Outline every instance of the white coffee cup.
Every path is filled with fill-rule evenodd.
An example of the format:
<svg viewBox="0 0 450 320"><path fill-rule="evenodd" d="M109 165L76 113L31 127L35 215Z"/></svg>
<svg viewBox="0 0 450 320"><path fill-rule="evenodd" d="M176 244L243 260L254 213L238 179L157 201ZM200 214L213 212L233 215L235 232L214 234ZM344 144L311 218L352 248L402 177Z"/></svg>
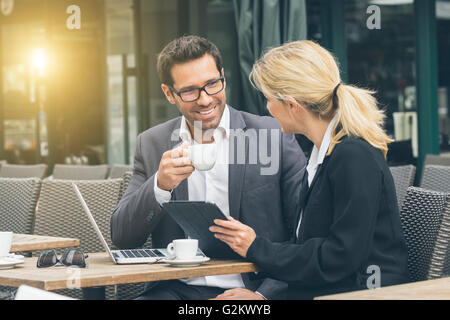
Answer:
<svg viewBox="0 0 450 320"><path fill-rule="evenodd" d="M175 257L179 260L190 260L196 257L198 248L198 239L178 239L172 241L167 247L168 252L171 257Z"/></svg>
<svg viewBox="0 0 450 320"><path fill-rule="evenodd" d="M0 232L0 257L4 257L8 255L9 255L10 249L11 248L13 232Z"/></svg>
<svg viewBox="0 0 450 320"><path fill-rule="evenodd" d="M187 154L191 161L193 166L200 171L206 171L211 170L214 166L216 162L217 154L217 145L214 143L210 144L197 144L189 146L187 150Z"/></svg>

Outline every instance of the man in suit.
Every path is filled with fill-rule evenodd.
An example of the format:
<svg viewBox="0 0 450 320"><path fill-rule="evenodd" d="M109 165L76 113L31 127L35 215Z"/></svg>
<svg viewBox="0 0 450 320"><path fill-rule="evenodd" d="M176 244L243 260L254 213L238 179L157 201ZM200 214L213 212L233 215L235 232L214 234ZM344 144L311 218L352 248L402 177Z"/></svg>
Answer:
<svg viewBox="0 0 450 320"><path fill-rule="evenodd" d="M216 203L223 213L247 224L274 241L286 241L294 227L291 222L298 212L299 188L306 164L306 160L294 136L282 134L278 123L272 118L258 116L238 111L227 105L225 92L226 84L221 56L216 46L207 40L196 36L187 36L175 40L168 44L158 57L158 71L162 84L162 89L168 101L178 107L182 116L147 130L138 136L133 175L127 190L111 218L111 235L113 243L120 248L135 248L143 245L151 233L153 247L164 248L173 240L187 237L182 230L161 207L163 203L172 200L207 201ZM209 299L218 296L233 299L284 299L287 287L285 283L253 274L237 274L159 282L148 285L141 299ZM190 144L215 143L217 147L217 160L214 168L209 171L195 170L185 150Z"/></svg>

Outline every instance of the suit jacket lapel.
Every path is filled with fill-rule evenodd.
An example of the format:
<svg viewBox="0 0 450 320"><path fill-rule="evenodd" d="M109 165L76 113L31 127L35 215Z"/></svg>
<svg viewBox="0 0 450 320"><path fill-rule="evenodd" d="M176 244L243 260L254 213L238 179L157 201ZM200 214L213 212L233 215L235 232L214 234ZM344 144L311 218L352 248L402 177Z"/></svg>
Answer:
<svg viewBox="0 0 450 320"><path fill-rule="evenodd" d="M318 165L318 167L310 186L306 189L302 187L300 192L306 192L306 194L302 195L301 193L300 198L300 203L301 207L300 208L300 212L297 218L295 228L295 234L296 242L299 243L299 238L300 238L302 234L302 230L304 215L304 210L309 200L310 195L316 183L323 171L324 164L327 158L325 158L323 163ZM302 223L300 226L299 235L298 239L296 232L300 218L300 215L303 215L302 219ZM306 182L306 186L307 184L308 175L305 173ZM305 168L305 172L308 172L307 171ZM304 180L303 183L305 183Z"/></svg>
<svg viewBox="0 0 450 320"><path fill-rule="evenodd" d="M186 179L182 181L177 188L173 190L174 196L173 195L173 200L189 200L188 185L188 180Z"/></svg>
<svg viewBox="0 0 450 320"><path fill-rule="evenodd" d="M308 179L308 171L305 169L300 189L299 202L299 210L297 214L293 232L294 233L294 237L296 237L296 233L300 218L304 209L305 208L309 192Z"/></svg>
<svg viewBox="0 0 450 320"><path fill-rule="evenodd" d="M308 201L311 191L313 188L319 177L322 172L323 167L323 163L321 164L319 164L316 172L307 193L306 198L306 202Z"/></svg>
<svg viewBox="0 0 450 320"><path fill-rule="evenodd" d="M189 200L188 185L188 180L186 179L181 182L179 186L173 190L173 199L176 200ZM182 117L180 117L180 120L175 122L175 124L172 130L172 136L169 145L168 150L172 150L173 149L178 145L182 143L182 139L179 136L179 132L181 124Z"/></svg>
<svg viewBox="0 0 450 320"><path fill-rule="evenodd" d="M229 106L230 114L230 126L229 153L230 156L229 161L229 188L228 192L229 196L229 205L230 215L234 218L239 220L241 199L244 182L245 171L246 165L237 163L237 143L236 135L232 134L238 129L245 131L246 127L245 121L240 113ZM248 140L245 143L245 159L248 160Z"/></svg>

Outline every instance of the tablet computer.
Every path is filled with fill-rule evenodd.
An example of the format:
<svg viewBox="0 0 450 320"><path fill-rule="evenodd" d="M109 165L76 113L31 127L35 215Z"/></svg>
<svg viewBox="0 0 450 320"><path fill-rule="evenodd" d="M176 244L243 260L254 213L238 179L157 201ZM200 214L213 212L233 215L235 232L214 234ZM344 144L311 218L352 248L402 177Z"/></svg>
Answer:
<svg viewBox="0 0 450 320"><path fill-rule="evenodd" d="M199 243L199 247L208 257L224 259L242 259L239 255L234 252L228 245L218 239L215 238L213 233L208 228L214 225L214 220L217 219L227 220L227 218L216 204L210 202L194 201L170 201L162 205L163 210L167 212L177 223L183 230L187 236L194 239L198 239Z"/></svg>

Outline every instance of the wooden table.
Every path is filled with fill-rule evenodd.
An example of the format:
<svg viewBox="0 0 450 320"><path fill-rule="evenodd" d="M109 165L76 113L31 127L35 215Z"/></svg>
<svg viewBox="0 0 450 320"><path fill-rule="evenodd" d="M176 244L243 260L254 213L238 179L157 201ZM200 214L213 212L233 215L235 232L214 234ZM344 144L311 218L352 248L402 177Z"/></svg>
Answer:
<svg viewBox="0 0 450 320"><path fill-rule="evenodd" d="M256 267L251 263L242 261L224 260L211 260L197 267L177 267L162 263L148 264L120 265L114 264L108 254L104 253L94 253L89 255L87 261L88 267L84 269L78 269L63 267L53 267L42 269L36 267L37 258L25 258L25 262L21 265L17 265L14 269L0 270L0 286L8 286L17 287L23 284L38 288L45 290L54 290L72 288L83 288L102 287L112 285L168 280L226 274L245 273L258 271Z"/></svg>
<svg viewBox="0 0 450 320"><path fill-rule="evenodd" d="M43 236L36 235L18 234L13 234L12 244L10 251L12 253L18 252L35 251L50 249L77 247L80 245L80 241L77 239L64 238Z"/></svg>
<svg viewBox="0 0 450 320"><path fill-rule="evenodd" d="M370 290L357 291L333 295L318 297L314 300L450 300L450 277L437 279L392 286L391 286Z"/></svg>

